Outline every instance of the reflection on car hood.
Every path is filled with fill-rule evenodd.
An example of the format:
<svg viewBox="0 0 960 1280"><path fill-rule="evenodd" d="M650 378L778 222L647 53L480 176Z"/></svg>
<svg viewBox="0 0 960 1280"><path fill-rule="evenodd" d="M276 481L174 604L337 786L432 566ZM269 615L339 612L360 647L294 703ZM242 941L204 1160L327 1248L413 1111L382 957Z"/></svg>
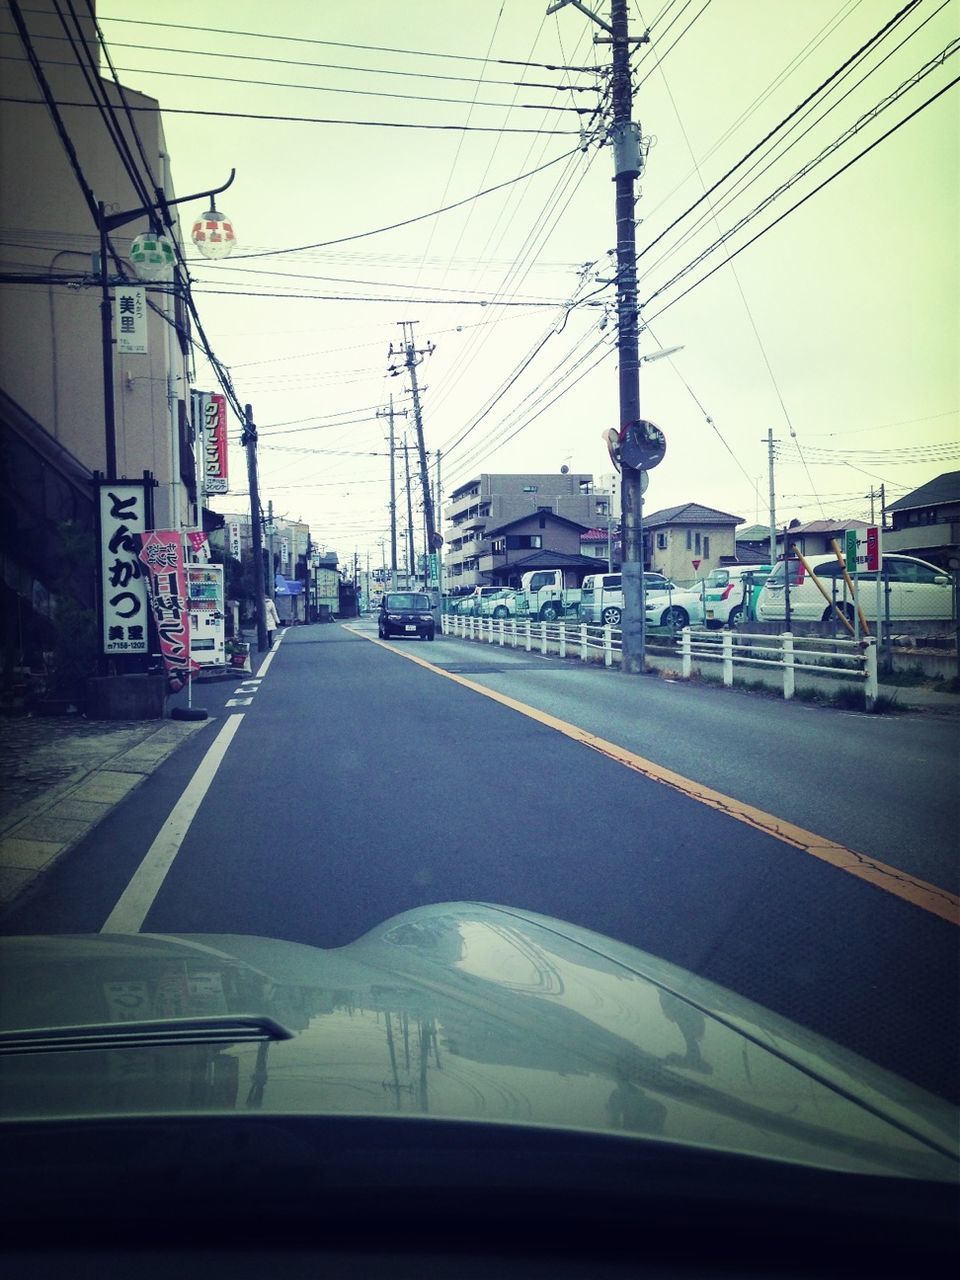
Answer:
<svg viewBox="0 0 960 1280"><path fill-rule="evenodd" d="M1 1055L0 1084L7 1116L135 1115L229 1110L321 1114L403 1114L613 1131L858 1171L953 1179L956 1112L945 1103L741 998L627 945L546 917L482 904L454 903L421 908L394 918L348 946L328 951L260 937L113 935L12 938L0 942L4 981L2 1033L79 1026L230 1014L265 1015L292 1031L291 1039L255 1044L246 1040Z"/></svg>

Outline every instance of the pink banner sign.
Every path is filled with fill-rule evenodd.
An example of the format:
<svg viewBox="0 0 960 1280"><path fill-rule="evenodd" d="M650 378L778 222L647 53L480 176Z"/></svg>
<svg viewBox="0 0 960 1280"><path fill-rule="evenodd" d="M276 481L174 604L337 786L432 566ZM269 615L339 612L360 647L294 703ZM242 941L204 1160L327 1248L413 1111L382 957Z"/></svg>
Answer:
<svg viewBox="0 0 960 1280"><path fill-rule="evenodd" d="M204 490L207 494L228 493L228 468L226 400L224 395L205 393L203 407L203 446Z"/></svg>
<svg viewBox="0 0 960 1280"><path fill-rule="evenodd" d="M151 608L156 624L170 692L178 692L199 667L190 657L189 618L183 546L180 532L151 530L143 534L139 559L146 567Z"/></svg>

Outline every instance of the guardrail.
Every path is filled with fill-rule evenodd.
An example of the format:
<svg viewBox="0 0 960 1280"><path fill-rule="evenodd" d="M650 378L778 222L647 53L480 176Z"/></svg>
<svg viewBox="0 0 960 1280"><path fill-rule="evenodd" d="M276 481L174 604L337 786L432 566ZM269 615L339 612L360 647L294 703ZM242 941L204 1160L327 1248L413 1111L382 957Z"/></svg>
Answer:
<svg viewBox="0 0 960 1280"><path fill-rule="evenodd" d="M866 705L871 708L878 695L877 644L875 637L865 637L860 640L846 640L806 636L799 639L789 632L770 635L750 635L732 632L696 631L685 627L680 636L681 673L684 678L690 678L694 659L721 662L723 682L728 687L733 684L735 665L779 668L783 674L783 697L788 700L794 696L797 670L822 675L841 675L863 680Z"/></svg>
<svg viewBox="0 0 960 1280"><path fill-rule="evenodd" d="M535 649L545 655L552 653L564 658L578 656L581 661L590 661L593 654L602 654L606 667L619 661L622 648L620 629L616 628L563 621L549 622L534 619L494 618L482 616L443 615L443 633L471 640L531 651Z"/></svg>
<svg viewBox="0 0 960 1280"><path fill-rule="evenodd" d="M736 666L782 670L783 697L788 700L794 697L797 671L826 676L844 676L863 681L866 705L869 709L878 696L877 643L874 636L852 641L823 637L796 637L791 633L756 635L684 627L678 635L682 678L690 679L695 661L715 661L721 663L723 684L732 687ZM621 663L622 635L620 628L564 622L444 615L442 621L443 634L494 645L589 661L601 657L606 667Z"/></svg>

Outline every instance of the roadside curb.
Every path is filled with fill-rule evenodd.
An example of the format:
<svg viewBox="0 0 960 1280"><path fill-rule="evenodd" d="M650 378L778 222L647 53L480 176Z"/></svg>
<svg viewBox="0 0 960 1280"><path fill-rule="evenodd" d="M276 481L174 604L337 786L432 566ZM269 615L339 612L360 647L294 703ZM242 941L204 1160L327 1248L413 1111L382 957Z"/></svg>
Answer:
<svg viewBox="0 0 960 1280"><path fill-rule="evenodd" d="M17 719L15 727L0 724L0 743L7 766L11 738L17 739L12 748L20 753L10 773L19 771L21 787L28 795L0 818L0 910L5 910L63 857L206 722L161 721L149 722L47 721ZM60 774L52 783L49 775Z"/></svg>

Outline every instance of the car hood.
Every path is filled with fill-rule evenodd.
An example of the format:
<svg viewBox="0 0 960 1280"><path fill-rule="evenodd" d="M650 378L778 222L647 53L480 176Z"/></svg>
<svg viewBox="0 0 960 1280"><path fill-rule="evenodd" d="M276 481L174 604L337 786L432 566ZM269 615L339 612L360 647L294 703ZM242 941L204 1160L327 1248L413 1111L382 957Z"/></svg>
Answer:
<svg viewBox="0 0 960 1280"><path fill-rule="evenodd" d="M454 903L420 908L393 918L348 946L326 951L295 943L238 935L97 935L9 938L0 942L5 992L0 1023L0 1083L7 1117L128 1116L207 1111L428 1116L624 1133L675 1143L736 1151L845 1170L955 1180L956 1112L949 1105L772 1013L642 951L560 921L488 904ZM145 1021L161 1019L197 1032L191 1042L134 1043ZM261 1016L281 1025L280 1038L253 1039L233 1029L237 1015ZM93 1028L90 1045L63 1046L51 1028ZM23 1032L37 1032L41 1050L23 1045Z"/></svg>

